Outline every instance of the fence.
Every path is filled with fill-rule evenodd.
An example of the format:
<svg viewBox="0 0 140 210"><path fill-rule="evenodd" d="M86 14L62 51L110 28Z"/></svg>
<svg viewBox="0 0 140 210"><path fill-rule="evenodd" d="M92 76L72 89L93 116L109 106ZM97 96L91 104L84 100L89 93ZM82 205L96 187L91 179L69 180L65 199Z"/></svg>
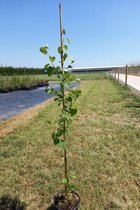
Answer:
<svg viewBox="0 0 140 210"><path fill-rule="evenodd" d="M113 77L115 80L119 82L120 80L120 76L122 80L122 76L123 77L123 81L127 87L128 83L128 78L130 74L133 78L133 76L135 77L136 75L139 79L140 77L140 67L134 67L126 65L127 66L120 68L122 67L112 69L109 73L109 75Z"/></svg>
<svg viewBox="0 0 140 210"><path fill-rule="evenodd" d="M134 75L132 75L132 71L131 70L131 75L129 71L130 71L128 66L127 64L124 68L123 66L123 70L122 68L115 68L111 71L109 72L109 76L113 77L116 81L120 83L126 85L124 86L129 86L129 89L130 87L133 91L134 92L139 95L140 95L140 76Z"/></svg>

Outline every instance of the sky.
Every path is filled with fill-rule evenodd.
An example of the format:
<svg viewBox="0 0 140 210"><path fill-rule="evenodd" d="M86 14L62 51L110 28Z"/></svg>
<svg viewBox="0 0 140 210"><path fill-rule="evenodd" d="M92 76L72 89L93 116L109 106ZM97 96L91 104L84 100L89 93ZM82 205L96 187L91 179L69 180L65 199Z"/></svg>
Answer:
<svg viewBox="0 0 140 210"><path fill-rule="evenodd" d="M60 44L59 25L59 2L62 2L63 12L63 26L66 31L66 35L70 40L70 44L68 53L70 57L75 59L74 67L83 67L106 66L132 64L140 63L140 0L0 0L0 65L4 66L25 67L43 67L48 61L47 57L40 53L39 48L44 45L48 44L50 51L50 55L56 56L59 61L59 56L57 56L57 48Z"/></svg>

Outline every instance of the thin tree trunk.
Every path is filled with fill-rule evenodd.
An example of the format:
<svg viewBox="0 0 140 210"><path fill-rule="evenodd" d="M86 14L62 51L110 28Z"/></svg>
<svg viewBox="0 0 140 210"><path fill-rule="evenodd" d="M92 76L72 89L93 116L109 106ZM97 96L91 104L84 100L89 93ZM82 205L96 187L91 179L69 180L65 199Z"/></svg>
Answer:
<svg viewBox="0 0 140 210"><path fill-rule="evenodd" d="M63 50L63 34L62 19L62 6L60 2L59 6L59 10L60 22L60 41L61 47ZM65 148L64 153L64 175L68 182L68 177L67 162L67 151ZM63 55L63 51L62 49L61 56L61 65L62 75L64 75L64 68ZM65 99L64 101L65 97L65 94L64 85L61 90L62 90L63 98L63 105L62 110L64 110L65 106ZM64 121L64 126L63 128L64 132L63 139L64 137L64 141L66 141L66 135L65 137L66 128L65 123ZM67 193L67 185L65 185L65 190Z"/></svg>

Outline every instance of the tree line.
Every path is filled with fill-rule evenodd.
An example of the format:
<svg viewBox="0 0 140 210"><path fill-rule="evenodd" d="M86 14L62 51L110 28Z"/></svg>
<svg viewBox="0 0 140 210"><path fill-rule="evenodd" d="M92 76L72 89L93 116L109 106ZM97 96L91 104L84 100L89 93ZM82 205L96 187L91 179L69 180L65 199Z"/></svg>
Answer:
<svg viewBox="0 0 140 210"><path fill-rule="evenodd" d="M27 74L29 75L33 75L44 74L44 69L37 68L33 68L19 67L10 67L12 66L6 67L2 67L1 65L0 70L0 75L3 76L8 76L23 75Z"/></svg>

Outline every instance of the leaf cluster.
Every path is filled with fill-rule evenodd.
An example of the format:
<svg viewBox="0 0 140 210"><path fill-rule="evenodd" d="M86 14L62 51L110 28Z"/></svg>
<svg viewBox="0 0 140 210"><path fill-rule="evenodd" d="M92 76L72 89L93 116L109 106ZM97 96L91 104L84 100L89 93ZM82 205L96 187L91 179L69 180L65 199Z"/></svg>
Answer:
<svg viewBox="0 0 140 210"><path fill-rule="evenodd" d="M66 150L67 145L66 138L69 126L72 122L72 118L77 114L77 109L75 105L76 100L77 100L81 93L81 91L77 89L70 89L70 86L71 82L79 82L80 80L73 75L70 71L69 69L72 68L72 64L74 63L74 59L70 58L69 60L70 64L66 67L64 67L65 62L69 57L67 51L68 51L68 47L67 45L63 43L63 45L58 47L56 52L60 55L61 59L61 64L62 65L58 66L55 64L56 58L55 56L50 56L48 46L41 47L40 50L43 54L48 56L49 62L49 63L45 65L45 69L50 77L55 73L57 73L57 76L59 80L59 88L58 90L54 88L46 89L46 92L55 96L54 100L61 108L61 113L58 120L58 125L57 129L53 132L52 137L54 144L61 148L61 149ZM67 177L65 177L63 181L64 183L62 183L68 187L73 187L75 186L71 186ZM68 45L70 42L68 38L67 37L66 41L67 39Z"/></svg>
<svg viewBox="0 0 140 210"><path fill-rule="evenodd" d="M52 76L53 74L57 74L62 73L62 70L60 66L56 66L54 62L56 61L56 57L54 56L50 56L49 52L49 48L47 44L46 46L40 48L41 53L43 53L43 54L48 56L50 63L49 63L44 66L45 72L47 72L48 76ZM75 59L71 58L70 59L67 53L68 47L68 45L64 44L63 46L59 46L57 49L58 55L59 53L62 57L62 61L63 63L69 58L70 64L66 67L65 66L64 71L67 71L65 72L70 71L68 70L72 68L72 66L73 62L74 64L74 60ZM68 38L66 38L66 39L69 45L70 42Z"/></svg>
<svg viewBox="0 0 140 210"><path fill-rule="evenodd" d="M56 131L52 134L52 139L53 137L54 144L62 148L62 149L66 149L66 142L64 138L62 137L67 133L69 125L72 123L72 117L74 117L77 113L77 109L75 105L75 102L80 95L81 94L80 90L74 90L68 89L67 94L64 96L60 88L60 91L57 91L53 89L52 89L48 92L50 92L56 95L54 100L57 101L58 105L58 106L62 106L62 105L64 101L64 107L61 112L60 117L58 121L58 127ZM66 89L66 85L69 88L68 82L67 84L61 83L61 87L63 84L65 87Z"/></svg>
<svg viewBox="0 0 140 210"><path fill-rule="evenodd" d="M68 72L68 67L71 68L73 67L69 64L67 68L61 69L61 66L56 66L54 63L56 59L56 57L54 56L50 56L48 46L45 46L40 48L40 50L43 54L48 56L50 63L46 64L45 67L47 71L48 76L52 76L55 73L57 73L57 77L59 78L59 82L60 88L59 90L53 89L55 88L47 89L46 90L47 93L55 95L55 99L54 99L58 104L58 106L63 106L60 117L58 120L58 127L54 133L52 135L53 140L54 144L62 148L62 149L66 149L66 144L64 136L66 135L68 128L68 127L72 122L72 117L76 116L77 110L75 106L75 102L79 96L80 96L81 92L80 90L74 90L70 89L70 83L73 82L79 82L80 80L73 75L69 70ZM68 55L66 51L68 50L68 46L67 45L63 45L63 47L59 46L57 50L57 51L62 57L62 62L64 63L68 57ZM74 59L70 58L70 64L74 63ZM65 91L67 91L67 94L65 94Z"/></svg>
<svg viewBox="0 0 140 210"><path fill-rule="evenodd" d="M69 179L65 178L62 179L61 183L66 186L68 187L68 191L75 190L76 188L76 186L73 182L74 179L78 179L77 178L74 174L70 174Z"/></svg>

